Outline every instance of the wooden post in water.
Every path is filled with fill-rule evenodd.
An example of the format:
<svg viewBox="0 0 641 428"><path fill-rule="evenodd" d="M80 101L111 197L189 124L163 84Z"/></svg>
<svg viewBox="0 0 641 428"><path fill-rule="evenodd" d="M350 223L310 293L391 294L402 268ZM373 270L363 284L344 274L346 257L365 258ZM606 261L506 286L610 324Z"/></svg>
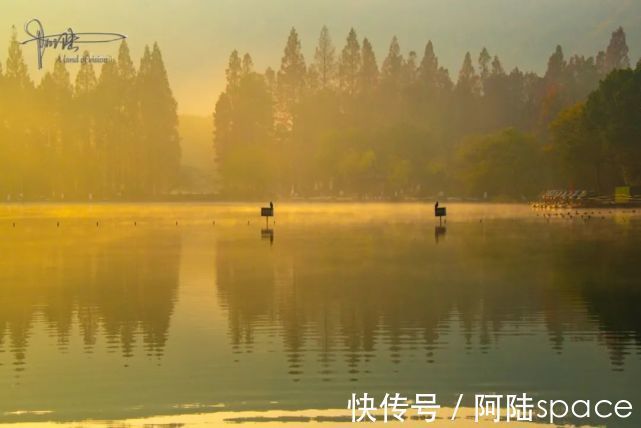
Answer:
<svg viewBox="0 0 641 428"><path fill-rule="evenodd" d="M446 208L444 207L439 207L439 203L438 200L435 204L434 208L435 212L435 216L439 218L439 226L443 225L442 224L442 217L445 217L446 215Z"/></svg>
<svg viewBox="0 0 641 428"><path fill-rule="evenodd" d="M268 207L261 207L261 216L265 217L266 219L266 227L269 228L268 221L269 221L269 217L273 217L274 215L274 207L272 202L270 202L270 206Z"/></svg>

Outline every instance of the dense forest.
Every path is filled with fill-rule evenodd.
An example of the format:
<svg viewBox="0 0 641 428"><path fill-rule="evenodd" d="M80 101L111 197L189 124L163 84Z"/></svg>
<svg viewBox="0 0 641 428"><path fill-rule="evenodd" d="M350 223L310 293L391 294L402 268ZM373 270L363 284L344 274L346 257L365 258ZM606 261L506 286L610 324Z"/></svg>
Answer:
<svg viewBox="0 0 641 428"><path fill-rule="evenodd" d="M475 59L468 51L454 80L440 64L433 44L428 41L422 53L411 52L404 55L396 36L379 66L372 44L351 29L341 50L336 48L326 26L321 31L312 59L306 63L297 31L292 29L286 42L280 67L259 73L254 68L250 54L231 53L226 71L227 86L215 105L214 119L216 156L226 196L241 197L274 195L283 197L348 196L367 198L394 198L423 197L441 194L474 197L517 199L531 198L546 187L579 188L609 192L614 184L636 184L641 178L641 66L631 70L624 29L615 30L606 48L593 57L567 56L559 45L550 56L544 76L518 69L506 70L499 57L484 48Z"/></svg>
<svg viewBox="0 0 641 428"><path fill-rule="evenodd" d="M367 199L428 197L441 195L509 200L531 198L544 188L582 188L610 194L614 185L641 183L641 66L632 69L623 28L616 29L604 50L591 57L565 55L560 45L552 52L543 76L515 68L510 71L485 48L475 57L467 53L455 78L439 64L434 45L428 41L422 53L403 53L396 36L380 64L370 41L350 29L342 49L336 48L326 27L322 29L312 59L306 63L296 29L290 31L279 68L256 72L250 54L231 53L226 71L227 86L216 102L214 116L214 144L207 149L200 122L192 117L181 131L192 134L193 148L184 152L192 161L182 166L177 109L158 44L145 48L137 68L124 40L115 59L95 68L90 61L81 61L74 80L61 60L37 84L31 79L14 29L4 67L0 64L0 200L103 200L164 198L171 192L221 193L222 198L347 196Z"/></svg>
<svg viewBox="0 0 641 428"><path fill-rule="evenodd" d="M103 200L143 198L166 194L178 184L180 158L177 107L170 88L160 49L157 44L145 49L137 69L125 41L121 43L116 60L102 64L99 77L91 61L82 59L73 84L64 62L56 59L52 71L45 74L37 86L32 80L14 29L11 39L5 68L0 67L0 200ZM90 53L84 52L81 58L88 58Z"/></svg>

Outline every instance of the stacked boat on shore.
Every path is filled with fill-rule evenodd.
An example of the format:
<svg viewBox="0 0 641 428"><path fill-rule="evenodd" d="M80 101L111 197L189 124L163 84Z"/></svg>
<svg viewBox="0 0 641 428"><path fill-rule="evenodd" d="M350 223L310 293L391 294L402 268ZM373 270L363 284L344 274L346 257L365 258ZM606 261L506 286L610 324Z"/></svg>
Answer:
<svg viewBox="0 0 641 428"><path fill-rule="evenodd" d="M561 208L598 207L620 207L624 208L641 206L641 195L631 191L631 187L617 187L613 195L605 195L593 191L583 190L547 190L541 193L538 200L531 205L536 208Z"/></svg>

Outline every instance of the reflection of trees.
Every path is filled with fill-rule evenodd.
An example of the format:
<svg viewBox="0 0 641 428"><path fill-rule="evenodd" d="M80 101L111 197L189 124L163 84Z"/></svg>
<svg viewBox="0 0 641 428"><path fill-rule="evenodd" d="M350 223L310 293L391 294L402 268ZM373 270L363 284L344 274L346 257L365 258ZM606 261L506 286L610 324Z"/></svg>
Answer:
<svg viewBox="0 0 641 428"><path fill-rule="evenodd" d="M518 235L498 234L487 240L481 227L459 225L459 235L450 234L447 245L435 245L429 234L392 227L387 230L326 230L304 238L292 239L268 249L257 242L220 241L217 253L219 302L228 310L231 340L234 346L251 347L258 328L267 326L278 330L282 336L292 377L298 379L302 370L301 361L314 351L318 357L321 379L331 373L337 357L344 358L351 378L357 379L363 362L384 352L396 364L407 350L423 348L426 362L434 362L453 333L464 338L467 350L489 351L498 345L502 334L529 335L541 325L547 330L552 350L562 353L565 339L574 339L576 332L598 329L606 334L604 343L612 352L621 354L633 344L628 335L636 335L637 343L641 326L637 315L641 296L627 290L606 300L596 296L590 279L596 271L616 276L622 281L640 277L637 272L621 271L614 258L595 253L579 264L570 251L586 249L582 242L550 248L550 240L540 238L524 241ZM606 277L592 279L608 289ZM634 261L632 247L622 258ZM554 233L568 233L562 229Z"/></svg>
<svg viewBox="0 0 641 428"><path fill-rule="evenodd" d="M639 289L639 278L641 278L641 265L637 262L639 249L637 241L624 233L628 229L622 229L621 235L599 235L596 240L579 245L563 248L563 259L566 266L574 265L571 276L569 268L559 270L565 274L564 281L572 287L585 303L589 319L598 321L600 328L600 339L609 351L611 362L615 370L623 370L625 357L633 344L637 349L641 349L641 289Z"/></svg>
<svg viewBox="0 0 641 428"><path fill-rule="evenodd" d="M120 349L124 357L132 356L138 336L148 355L161 356L166 342L170 319L176 298L180 245L179 236L174 233L135 234L123 235L117 231L101 232L85 231L49 234L23 232L5 235L1 244L3 257L0 261L0 349L8 348L13 352L17 371L23 369L31 330L41 321L51 335L55 336L61 349L66 348L72 326L76 323L80 331L85 351L91 352L100 334L104 335L110 350Z"/></svg>

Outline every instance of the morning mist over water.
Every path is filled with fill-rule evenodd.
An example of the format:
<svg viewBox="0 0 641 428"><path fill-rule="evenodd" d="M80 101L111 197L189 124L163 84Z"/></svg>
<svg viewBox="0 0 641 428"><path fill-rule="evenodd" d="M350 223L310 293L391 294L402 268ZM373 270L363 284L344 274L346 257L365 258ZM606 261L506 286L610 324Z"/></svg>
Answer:
<svg viewBox="0 0 641 428"><path fill-rule="evenodd" d="M641 365L641 296L638 252L641 239L641 80L639 6L627 1L435 1L411 2L176 1L83 3L64 2L54 11L47 2L3 3L0 66L0 426L257 426L387 424L450 426L639 426Z"/></svg>

